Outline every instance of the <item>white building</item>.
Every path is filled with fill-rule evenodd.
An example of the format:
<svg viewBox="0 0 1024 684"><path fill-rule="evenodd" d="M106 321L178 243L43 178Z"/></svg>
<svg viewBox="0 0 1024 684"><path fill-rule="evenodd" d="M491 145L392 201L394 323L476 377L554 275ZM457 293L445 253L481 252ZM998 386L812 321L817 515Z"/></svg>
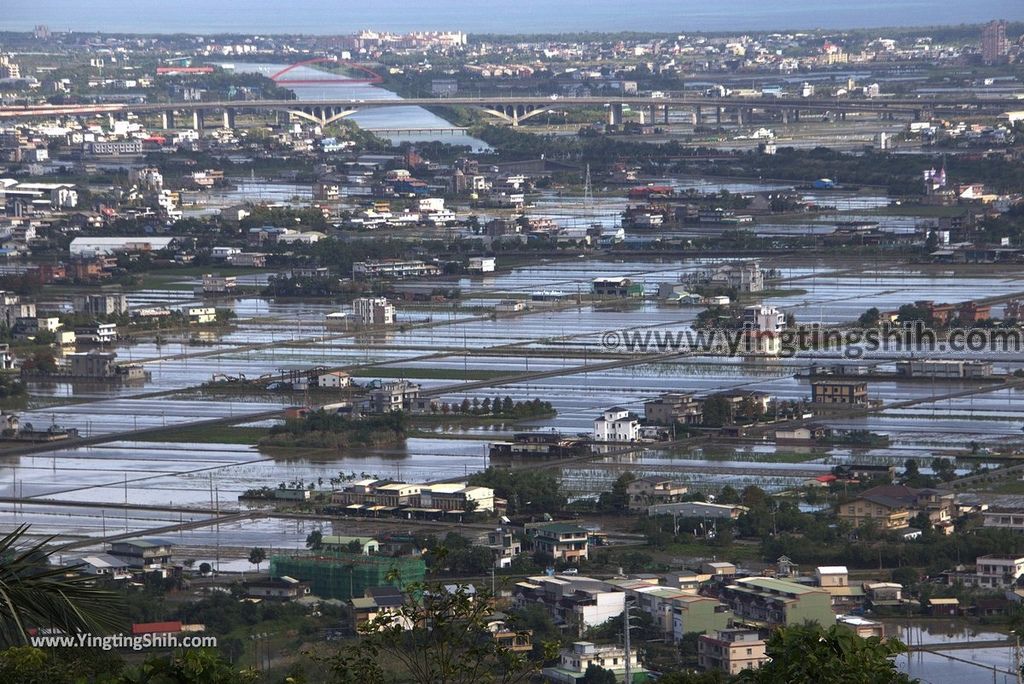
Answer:
<svg viewBox="0 0 1024 684"><path fill-rule="evenodd" d="M496 263L496 259L493 257L470 257L467 270L472 273L489 273L495 271Z"/></svg>
<svg viewBox="0 0 1024 684"><path fill-rule="evenodd" d="M717 630L714 636L703 634L698 639L698 662L701 669L705 671L718 670L723 671L729 675L737 675L747 669L756 669L769 660L766 650L766 642L760 638L758 630L736 629Z"/></svg>
<svg viewBox="0 0 1024 684"><path fill-rule="evenodd" d="M605 411L602 416L594 420L594 441L609 442L633 442L639 437L639 420L637 416L626 409L619 407L614 407Z"/></svg>
<svg viewBox="0 0 1024 684"><path fill-rule="evenodd" d="M36 304L33 302L21 302L20 295L10 292L0 292L0 323L12 328L18 318L35 318L37 314Z"/></svg>
<svg viewBox="0 0 1024 684"><path fill-rule="evenodd" d="M612 672L620 682L625 675L627 656L630 662L630 670L633 675L645 672L634 649L627 655L623 647L616 645L598 645L591 642L580 641L573 643L571 647L561 650L558 666L544 668L543 673L546 681L571 684L581 681L591 664Z"/></svg>
<svg viewBox="0 0 1024 684"><path fill-rule="evenodd" d="M965 582L979 587L995 589L1010 588L1014 586L1024 573L1024 557L1003 556L995 555L987 555L976 558L976 574L965 576Z"/></svg>
<svg viewBox="0 0 1024 684"><path fill-rule="evenodd" d="M384 297L372 298L362 297L353 300L353 312L356 318L365 326L391 325L395 323L395 307Z"/></svg>
<svg viewBox="0 0 1024 684"><path fill-rule="evenodd" d="M15 182L11 184L5 184L0 193L5 200L9 198L19 198L35 206L58 210L75 208L78 204L78 193L74 185L65 183L43 183L29 182L21 183Z"/></svg>
<svg viewBox="0 0 1024 684"><path fill-rule="evenodd" d="M187 314L190 323L195 323L200 324L216 322L217 316L215 307L188 307Z"/></svg>
<svg viewBox="0 0 1024 684"><path fill-rule="evenodd" d="M455 483L441 483L430 485L424 485L420 490L420 508L432 508L447 511L466 511L467 507L475 511L494 511L494 491L490 488L468 485L464 481Z"/></svg>
<svg viewBox="0 0 1024 684"><path fill-rule="evenodd" d="M155 167L146 167L138 169L132 169L129 176L130 180L146 190L159 191L163 190L164 179L159 169Z"/></svg>
<svg viewBox="0 0 1024 684"><path fill-rule="evenodd" d="M237 247L221 246L214 246L211 250L210 256L214 259L222 260L227 259L232 256L241 253L241 249Z"/></svg>
<svg viewBox="0 0 1024 684"><path fill-rule="evenodd" d="M761 304L745 307L742 320L744 327L756 331L762 331L776 333L780 332L785 328L786 322L786 318L785 313L774 307Z"/></svg>
<svg viewBox="0 0 1024 684"><path fill-rule="evenodd" d="M418 200L418 211L423 214L438 212L441 212L445 210L445 202L443 198L423 198Z"/></svg>
<svg viewBox="0 0 1024 684"><path fill-rule="evenodd" d="M62 325L58 317L27 317L16 319L14 329L14 337L19 340L34 339L37 334L44 333L51 333L56 334Z"/></svg>
<svg viewBox="0 0 1024 684"><path fill-rule="evenodd" d="M113 323L95 323L94 325L78 327L74 330L75 339L82 342L103 345L116 343L117 337L117 326Z"/></svg>
<svg viewBox="0 0 1024 684"><path fill-rule="evenodd" d="M318 376L318 387L335 389L346 388L351 385L351 376L343 371L333 371Z"/></svg>
<svg viewBox="0 0 1024 684"><path fill-rule="evenodd" d="M525 311L527 307L526 302L521 300L501 300L494 307L496 312L509 313Z"/></svg>
<svg viewBox="0 0 1024 684"><path fill-rule="evenodd" d="M782 349L781 332L786 328L786 315L777 308L765 305L752 305L744 309L742 322L745 330L743 343L740 348L741 353L760 355L775 356L780 354Z"/></svg>
<svg viewBox="0 0 1024 684"><path fill-rule="evenodd" d="M137 140L127 140L99 141L86 144L86 148L89 153L96 155L138 155L142 153L142 141Z"/></svg>
<svg viewBox="0 0 1024 684"><path fill-rule="evenodd" d="M762 292L765 286L763 273L758 262L752 261L750 262L737 262L724 264L713 268L708 272L704 274L704 278L709 285L727 287L742 293Z"/></svg>
<svg viewBox="0 0 1024 684"><path fill-rule="evenodd" d="M123 579L127 579L131 577L130 565L125 561L105 553L98 553L82 557L78 562L83 563L82 571L88 574L103 576L116 580Z"/></svg>
<svg viewBox="0 0 1024 684"><path fill-rule="evenodd" d="M204 293L213 294L223 294L231 292L235 290L237 286L237 281L236 276L223 276L208 274L204 274L202 288Z"/></svg>
<svg viewBox="0 0 1024 684"><path fill-rule="evenodd" d="M512 590L514 604L520 607L539 604L559 623L587 628L602 625L610 619L621 615L624 609L626 594L609 583L583 576L562 574L553 576L532 576L516 584Z"/></svg>
<svg viewBox="0 0 1024 684"><path fill-rule="evenodd" d="M72 240L69 247L70 255L88 257L102 255L109 255L120 252L147 252L158 251L169 248L174 242L174 237L151 237L139 236L137 237L77 237Z"/></svg>

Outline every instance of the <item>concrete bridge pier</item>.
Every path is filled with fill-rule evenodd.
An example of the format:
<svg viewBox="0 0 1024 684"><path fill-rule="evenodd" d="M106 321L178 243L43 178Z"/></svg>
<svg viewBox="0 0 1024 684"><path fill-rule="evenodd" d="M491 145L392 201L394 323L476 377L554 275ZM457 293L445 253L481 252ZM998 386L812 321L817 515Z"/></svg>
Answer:
<svg viewBox="0 0 1024 684"><path fill-rule="evenodd" d="M162 128L165 130L170 130L175 128L175 116L173 110L164 110L161 115L162 121Z"/></svg>
<svg viewBox="0 0 1024 684"><path fill-rule="evenodd" d="M223 112L223 128L228 129L234 129L236 125L236 111L232 108L226 108Z"/></svg>
<svg viewBox="0 0 1024 684"><path fill-rule="evenodd" d="M737 126L743 126L745 119L744 114L744 110L741 106L736 109L736 120Z"/></svg>
<svg viewBox="0 0 1024 684"><path fill-rule="evenodd" d="M720 127L722 123L723 113L723 107L719 106L715 108L715 112L716 126Z"/></svg>
<svg viewBox="0 0 1024 684"><path fill-rule="evenodd" d="M609 105L609 119L608 121L609 125L618 126L622 125L624 116L623 111L623 105L620 103L614 103Z"/></svg>
<svg viewBox="0 0 1024 684"><path fill-rule="evenodd" d="M623 126L623 107L622 102L611 104L608 105L608 126Z"/></svg>
<svg viewBox="0 0 1024 684"><path fill-rule="evenodd" d="M202 131L204 128L204 111L201 109L195 109L192 114L192 128L198 131Z"/></svg>

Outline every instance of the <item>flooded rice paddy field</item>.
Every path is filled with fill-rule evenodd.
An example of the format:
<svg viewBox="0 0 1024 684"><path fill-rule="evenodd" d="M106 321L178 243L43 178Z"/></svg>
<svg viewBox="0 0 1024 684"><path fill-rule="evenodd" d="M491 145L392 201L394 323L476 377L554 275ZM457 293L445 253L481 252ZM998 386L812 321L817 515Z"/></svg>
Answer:
<svg viewBox="0 0 1024 684"><path fill-rule="evenodd" d="M897 657L896 662L899 669L925 684L959 684L967 682L994 682L998 684L1012 684L1018 681L1014 668L1015 657L1013 645L993 645L1007 639L1007 634L969 624L961 620L910 620L886 622L887 634L896 636L912 647L927 647L929 651L915 651ZM968 646L977 642L977 647Z"/></svg>
<svg viewBox="0 0 1024 684"><path fill-rule="evenodd" d="M251 378L319 366L349 368L358 382L407 377L454 403L497 396L551 401L558 415L524 422L426 428L402 448L329 453L302 450L271 454L251 446L119 441L38 455L9 457L0 468L0 496L23 495L43 504L0 510L0 520L13 522L17 515L34 515L50 529L96 530L96 515L61 509L61 501L124 505L126 476L129 503L179 506L192 511L210 507L211 481L215 499L235 505L245 489L297 479L320 481L350 472L414 480L463 477L485 466L487 443L519 431L591 432L593 418L616 404L642 413L644 402L670 390L703 394L724 390L756 390L783 399L808 399L811 388L797 373L813 363L856 362L886 373L909 352L894 350L850 362L835 350L779 359L684 356L663 359L602 346L607 331L681 331L691 328L701 308L667 305L652 299L616 305L566 302L514 316L491 317L481 308L504 297L528 298L536 291L587 293L594 277L626 276L647 284L649 293L713 262L707 259L629 261L572 259L526 266L492 276L450 280L466 293L473 309L399 305L400 327L370 335L325 326L325 315L345 308L328 302L300 303L256 297L218 300L217 306L230 306L239 317L227 327L197 335L168 329L159 347L151 337L118 343L119 358L142 362L151 378L141 386L30 385L37 408L23 412L22 420L79 428L84 436L115 435L139 429L183 426L219 418L267 426L260 414L305 400L303 394L240 393L229 398L192 389L220 374ZM807 451L778 447L769 439L714 448L653 448L564 469L563 480L572 496L593 496L626 468L642 474L670 474L703 489L743 481L779 491L847 460L898 464L912 456L926 465L934 455L957 456L971 444L1024 443L1024 390L951 381L916 382L870 379L869 394L884 406L869 415L823 418L832 427L875 431L890 438L888 446L871 449L832 448ZM1024 292L1024 279L1008 271L963 275L951 270L789 259L765 299L806 323L851 321L871 305L886 311L917 299L958 302L974 298L1008 297ZM131 302L181 307L199 301L189 288L198 280L184 277L180 288L134 292ZM999 374L1024 368L1024 359L1014 353L986 353ZM153 527L150 515L129 511L128 529ZM221 530L226 543L247 528L240 524L236 532ZM615 361L622 366L591 370L589 366ZM500 386L469 385L502 377ZM173 512L159 519L172 525ZM205 528L182 534L207 535Z"/></svg>
<svg viewBox="0 0 1024 684"><path fill-rule="evenodd" d="M465 476L484 467L486 451L485 441L411 438L403 448L332 452L305 450L269 453L248 445L115 441L95 446L61 449L38 455L8 456L0 467L0 499L21 497L26 503L0 503L0 526L31 523L34 534L58 534L69 537L99 537L104 531L113 534L205 520L217 511L248 510L237 498L247 490L297 481L329 488L331 478L354 477L405 478L418 481ZM222 543L244 546L253 530L247 520L221 527ZM183 531L182 535L195 541L210 533L206 529ZM126 510L124 505L164 507L168 510ZM274 537L275 545L289 545L288 536Z"/></svg>
<svg viewBox="0 0 1024 684"><path fill-rule="evenodd" d="M480 440L410 438L404 447L335 451L306 449L265 451L249 445L164 442L112 441L101 445L62 449L38 455L8 457L0 471L0 497L22 496L33 499L113 504L129 504L214 509L218 501L223 509L238 509L238 496L250 489L298 480L328 484L331 478L363 474L382 478L400 476L419 481L464 476L484 467L487 442Z"/></svg>

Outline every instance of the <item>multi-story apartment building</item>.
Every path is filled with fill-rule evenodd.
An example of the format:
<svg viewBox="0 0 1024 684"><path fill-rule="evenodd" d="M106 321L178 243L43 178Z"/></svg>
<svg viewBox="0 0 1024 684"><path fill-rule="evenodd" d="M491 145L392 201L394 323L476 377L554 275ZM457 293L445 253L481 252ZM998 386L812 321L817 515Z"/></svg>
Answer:
<svg viewBox="0 0 1024 684"><path fill-rule="evenodd" d="M98 141L85 144L86 151L94 155L141 155L143 150L141 140L114 140L112 141Z"/></svg>
<svg viewBox="0 0 1024 684"><path fill-rule="evenodd" d="M570 628L580 634L588 628L603 624L612 618L621 615L625 606L625 594L608 583L588 577L559 575L551 576L531 576L515 584L512 591L514 606L540 605L545 608L556 624Z"/></svg>
<svg viewBox="0 0 1024 684"><path fill-rule="evenodd" d="M128 312L128 306L127 297L121 292L106 292L104 293L96 293L76 294L73 298L73 306L76 313L100 316L120 315Z"/></svg>
<svg viewBox="0 0 1024 684"><path fill-rule="evenodd" d="M698 594L696 589L685 589L662 585L651 579L627 579L623 580L609 580L609 584L623 591L635 607L636 611L648 614L665 637L678 641L687 633L701 633L726 628L732 615L727 606L715 598Z"/></svg>
<svg viewBox="0 0 1024 684"><path fill-rule="evenodd" d="M395 507L402 506L418 506L421 500L420 496L423 485L406 483L386 483L374 487L374 503L379 506Z"/></svg>
<svg viewBox="0 0 1024 684"><path fill-rule="evenodd" d="M770 626L779 626L797 624L806 621L818 622L824 626L834 625L835 618L831 605L831 596L826 590L781 579L762 577L751 577L737 580L723 588L721 598L732 610L738 620Z"/></svg>
<svg viewBox="0 0 1024 684"><path fill-rule="evenodd" d="M749 293L760 292L764 290L764 274L758 262L749 262L723 264L712 269L702 276L708 285L723 287L735 290L741 293Z"/></svg>
<svg viewBox="0 0 1024 684"><path fill-rule="evenodd" d="M920 512L927 515L931 524L941 531L948 533L953 529L954 497L953 493L931 489L917 489L899 485L884 485L868 489L853 500L839 505L837 509L838 517L856 527L868 521L875 522L881 530L896 530L910 527L910 520Z"/></svg>
<svg viewBox="0 0 1024 684"><path fill-rule="evenodd" d="M1024 574L1024 557L1019 557L995 555L986 555L976 558L976 570L973 576L968 574L964 576L965 583L984 588L997 589L1013 588Z"/></svg>
<svg viewBox="0 0 1024 684"><path fill-rule="evenodd" d="M33 317L16 318L13 330L15 340L30 340L42 333L49 334L56 334L60 329L62 325L58 317Z"/></svg>
<svg viewBox="0 0 1024 684"><path fill-rule="evenodd" d="M818 380L812 382L812 402L816 404L833 404L856 405L866 404L868 400L867 382L857 380Z"/></svg>
<svg viewBox="0 0 1024 684"><path fill-rule="evenodd" d="M100 345L111 344L117 341L117 326L113 323L97 323L87 326L79 326L75 328L75 332L76 340L83 343Z"/></svg>
<svg viewBox="0 0 1024 684"><path fill-rule="evenodd" d="M204 293L211 294L225 294L235 291L237 287L237 276L223 276L211 274L203 274L202 287Z"/></svg>
<svg viewBox="0 0 1024 684"><path fill-rule="evenodd" d="M504 528L499 528L487 533L487 545L491 550L494 555L494 564L496 568L505 568L509 567L514 559L522 553L522 544L511 530Z"/></svg>
<svg viewBox="0 0 1024 684"><path fill-rule="evenodd" d="M394 260L366 261L353 263L353 279L381 278L395 279L440 275L440 270L437 266L418 260Z"/></svg>
<svg viewBox="0 0 1024 684"><path fill-rule="evenodd" d="M395 307L384 297L371 298L367 297L361 297L353 300L353 313L357 320L364 326L390 325L395 323Z"/></svg>
<svg viewBox="0 0 1024 684"><path fill-rule="evenodd" d="M986 510L982 511L983 521L983 527L1007 529L1013 530L1019 532L1024 532L1024 508L1016 506L991 506Z"/></svg>
<svg viewBox="0 0 1024 684"><path fill-rule="evenodd" d="M1006 20L994 20L984 26L982 32L982 53L983 61L987 64L992 64L1004 61L1009 52L1009 42L1006 35L1007 24Z"/></svg>
<svg viewBox="0 0 1024 684"><path fill-rule="evenodd" d="M157 569L170 562L172 545L159 539L134 539L111 543L110 555L125 561L133 568L152 569Z"/></svg>
<svg viewBox="0 0 1024 684"><path fill-rule="evenodd" d="M562 561L568 563L575 563L589 558L589 533L586 529L574 524L553 522L551 523L527 524L525 528L526 534L534 550L555 561Z"/></svg>
<svg viewBox="0 0 1024 684"><path fill-rule="evenodd" d="M628 504L631 511L641 511L652 505L678 502L688 492L688 488L685 484L661 477L651 476L634 480L627 485Z"/></svg>
<svg viewBox="0 0 1024 684"><path fill-rule="evenodd" d="M620 407L614 407L607 410L598 418L594 422L594 440L600 442L633 442L639 437L639 420L637 416L628 410Z"/></svg>
<svg viewBox="0 0 1024 684"><path fill-rule="evenodd" d="M687 425L700 424L703 420L703 410L701 402L691 393L667 393L655 400L645 402L644 407L645 419L648 424L663 425L671 425L678 423Z"/></svg>
<svg viewBox="0 0 1024 684"><path fill-rule="evenodd" d="M420 390L420 384L401 380L384 383L378 388L373 390L369 398L367 408L376 413L388 413L394 411L406 411L412 409L413 403L419 398Z"/></svg>
<svg viewBox="0 0 1024 684"><path fill-rule="evenodd" d="M13 328L16 322L20 318L35 318L37 314L36 304L32 302L22 302L20 295L10 292L2 292L0 295L0 324L5 325L9 328Z"/></svg>
<svg viewBox="0 0 1024 684"><path fill-rule="evenodd" d="M591 664L611 672L618 680L625 676L627 657L629 660L631 674L641 675L645 672L634 650L627 655L623 647L616 645L598 645L590 642L580 641L561 651L558 665L544 668L543 673L546 682L574 684L582 680Z"/></svg>
<svg viewBox="0 0 1024 684"><path fill-rule="evenodd" d="M643 297L645 289L643 283L634 283L631 279L624 277L606 277L594 279L592 283L592 291L595 296L602 297L631 298Z"/></svg>
<svg viewBox="0 0 1024 684"><path fill-rule="evenodd" d="M189 307L187 310L187 315L190 323L203 324L216 322L217 318L217 313L215 307Z"/></svg>
<svg viewBox="0 0 1024 684"><path fill-rule="evenodd" d="M736 675L745 670L758 668L769 659L766 652L766 643L756 630L734 628L718 630L713 635L703 634L698 638L698 664L702 670L720 670L730 675Z"/></svg>
<svg viewBox="0 0 1024 684"><path fill-rule="evenodd" d="M420 506L424 508L431 508L443 511L494 511L494 489L476 486L470 486L463 482L461 483L443 483L423 486L420 493Z"/></svg>
<svg viewBox="0 0 1024 684"><path fill-rule="evenodd" d="M465 511L471 508L476 511L495 511L494 489L469 485L465 482L457 483L441 483L430 485L415 483L406 483L387 480L363 480L351 484L332 495L332 503L337 505L371 507L380 507L390 509L413 508L429 509L442 512L453 511Z"/></svg>

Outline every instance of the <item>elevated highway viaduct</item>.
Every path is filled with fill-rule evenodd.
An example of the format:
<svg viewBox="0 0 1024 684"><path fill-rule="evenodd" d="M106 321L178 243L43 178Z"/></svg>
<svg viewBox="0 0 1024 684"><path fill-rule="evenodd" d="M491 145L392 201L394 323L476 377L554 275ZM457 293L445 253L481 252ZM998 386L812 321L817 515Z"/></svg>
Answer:
<svg viewBox="0 0 1024 684"><path fill-rule="evenodd" d="M655 98L625 97L521 97L484 97L341 99L313 101L280 100L56 105L34 105L0 108L0 120L107 115L113 118L125 118L128 114L161 116L164 129L173 129L180 116L190 128L201 129L219 112L223 127L233 128L239 112L279 112L290 117L327 125L365 109L414 106L429 107L459 106L477 109L498 121L515 126L535 116L569 108L602 108L607 110L608 124L623 124L625 111L639 112L649 123L668 122L669 112L686 112L697 125L710 121L720 124L726 117L741 125L756 111L780 114L784 122L798 121L802 115L826 116L840 120L850 113L871 113L883 118L927 119L935 115L949 116L998 115L1014 107L1009 100L969 98L960 99L892 98L845 99L805 98L725 98L683 97Z"/></svg>

